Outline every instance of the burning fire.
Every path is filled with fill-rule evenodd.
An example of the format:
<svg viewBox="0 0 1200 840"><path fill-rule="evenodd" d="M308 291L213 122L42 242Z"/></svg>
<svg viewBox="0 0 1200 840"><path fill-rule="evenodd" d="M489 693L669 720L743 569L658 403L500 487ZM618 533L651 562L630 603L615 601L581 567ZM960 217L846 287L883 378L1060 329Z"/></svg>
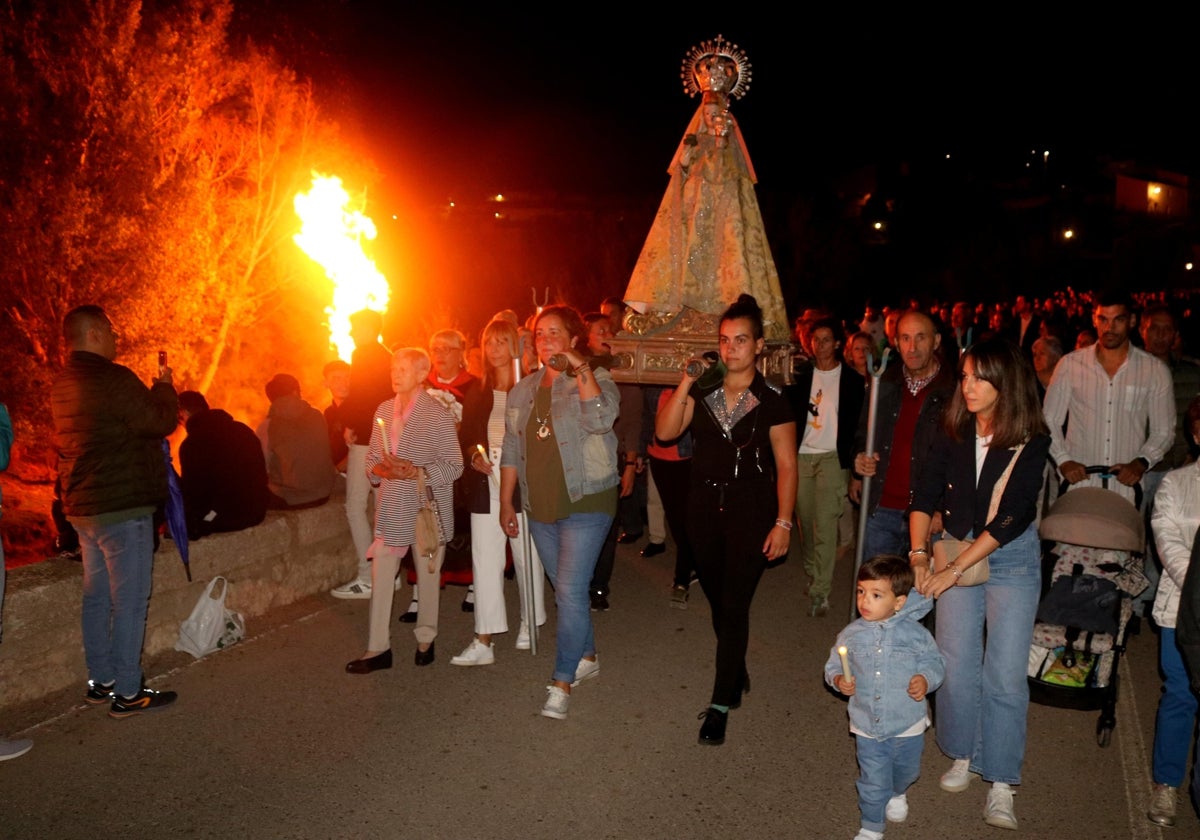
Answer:
<svg viewBox="0 0 1200 840"><path fill-rule="evenodd" d="M362 249L363 240L373 240L377 233L373 220L360 211L349 209L350 198L339 177L314 174L311 190L296 194L293 207L301 222L301 230L293 238L297 245L324 269L333 286L332 303L326 309L331 345L335 347L340 358L349 361L354 346L350 334L349 315L366 307L381 312L386 310L389 298L388 281Z"/></svg>

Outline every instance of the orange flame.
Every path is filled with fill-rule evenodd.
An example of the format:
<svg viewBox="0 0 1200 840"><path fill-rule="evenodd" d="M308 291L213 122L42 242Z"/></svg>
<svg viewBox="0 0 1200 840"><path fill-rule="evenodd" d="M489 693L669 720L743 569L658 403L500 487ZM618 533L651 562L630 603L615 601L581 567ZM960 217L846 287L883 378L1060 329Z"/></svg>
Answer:
<svg viewBox="0 0 1200 840"><path fill-rule="evenodd" d="M300 249L322 267L333 286L332 303L326 308L331 343L340 358L348 361L354 348L350 333L349 315L366 308L382 312L387 308L390 290L387 280L363 250L363 240L372 241L377 235L374 221L360 211L349 209L350 197L339 177L314 174L311 190L296 194L293 207L301 222L301 231L292 237Z"/></svg>

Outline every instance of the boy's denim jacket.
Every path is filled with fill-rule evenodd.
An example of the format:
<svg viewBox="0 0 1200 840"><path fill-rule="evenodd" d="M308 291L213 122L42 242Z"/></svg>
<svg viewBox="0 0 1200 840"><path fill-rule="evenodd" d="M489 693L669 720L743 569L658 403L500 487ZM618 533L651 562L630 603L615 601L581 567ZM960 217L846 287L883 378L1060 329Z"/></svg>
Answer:
<svg viewBox="0 0 1200 840"><path fill-rule="evenodd" d="M921 674L927 679L929 693L939 687L944 677L944 660L933 637L918 621L932 609L932 601L914 588L910 591L906 603L896 615L882 621L855 620L839 633L825 667L825 680L832 687L835 676L843 673L837 647L847 646L851 671L856 683L856 693L849 697L848 710L852 730L877 740L894 737L904 732L927 716L927 701L916 702L907 694L909 682L914 675Z"/></svg>
<svg viewBox="0 0 1200 840"><path fill-rule="evenodd" d="M617 466L617 440L613 428L620 405L619 391L610 374L605 369L594 369L593 373L602 392L596 398L580 401L577 379L564 374L556 377L551 387L551 414L569 498L573 502L620 484ZM522 499L528 500L526 433L536 394L547 371L544 367L516 383L507 396L504 440L500 466L517 468Z"/></svg>

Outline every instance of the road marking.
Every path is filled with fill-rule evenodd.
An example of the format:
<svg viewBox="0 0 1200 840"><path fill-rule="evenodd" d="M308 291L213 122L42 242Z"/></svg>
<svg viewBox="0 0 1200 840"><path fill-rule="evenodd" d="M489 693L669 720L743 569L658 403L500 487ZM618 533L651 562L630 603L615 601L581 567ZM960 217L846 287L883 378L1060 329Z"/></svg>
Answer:
<svg viewBox="0 0 1200 840"><path fill-rule="evenodd" d="M1162 829L1146 817L1151 779L1150 768L1133 686L1133 679L1125 656L1121 656L1119 664L1120 670L1120 683L1117 700L1117 720L1122 722L1122 727L1117 739L1119 746L1123 778L1125 782L1131 840L1162 840Z"/></svg>

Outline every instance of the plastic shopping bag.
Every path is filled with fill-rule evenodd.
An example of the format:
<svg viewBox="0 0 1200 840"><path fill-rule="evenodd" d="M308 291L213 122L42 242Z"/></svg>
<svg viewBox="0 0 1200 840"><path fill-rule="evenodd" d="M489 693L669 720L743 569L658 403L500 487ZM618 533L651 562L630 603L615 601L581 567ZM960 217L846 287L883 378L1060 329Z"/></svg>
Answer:
<svg viewBox="0 0 1200 840"><path fill-rule="evenodd" d="M181 624L179 638L174 649L189 653L195 657L200 658L215 651L232 645L244 638L244 619L240 614L224 608L229 585L224 577L216 576L208 584L188 618ZM213 595L219 581L221 585L219 595Z"/></svg>

